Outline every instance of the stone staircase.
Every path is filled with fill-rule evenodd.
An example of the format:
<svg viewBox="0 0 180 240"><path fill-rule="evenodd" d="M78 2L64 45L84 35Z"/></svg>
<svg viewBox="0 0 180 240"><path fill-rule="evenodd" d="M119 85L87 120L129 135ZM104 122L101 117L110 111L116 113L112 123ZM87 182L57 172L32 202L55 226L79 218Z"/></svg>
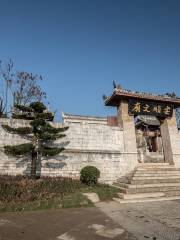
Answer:
<svg viewBox="0 0 180 240"><path fill-rule="evenodd" d="M148 202L152 201L173 200L180 199L180 168L175 168L174 166L167 163L144 163L138 164L134 171L130 174L124 177L113 183L113 186L118 187L120 191L119 198L114 198L114 200L121 203L136 202Z"/></svg>

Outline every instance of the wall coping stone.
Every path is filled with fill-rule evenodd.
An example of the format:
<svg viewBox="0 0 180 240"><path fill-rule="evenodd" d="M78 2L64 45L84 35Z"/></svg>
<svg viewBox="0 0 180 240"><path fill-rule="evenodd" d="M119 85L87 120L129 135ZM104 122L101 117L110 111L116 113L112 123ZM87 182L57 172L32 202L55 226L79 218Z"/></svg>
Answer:
<svg viewBox="0 0 180 240"><path fill-rule="evenodd" d="M113 150L95 150L97 149L93 150L88 150L84 149L86 150L78 149L66 149L62 152L65 153L90 153L105 154L138 154L138 152L128 152Z"/></svg>

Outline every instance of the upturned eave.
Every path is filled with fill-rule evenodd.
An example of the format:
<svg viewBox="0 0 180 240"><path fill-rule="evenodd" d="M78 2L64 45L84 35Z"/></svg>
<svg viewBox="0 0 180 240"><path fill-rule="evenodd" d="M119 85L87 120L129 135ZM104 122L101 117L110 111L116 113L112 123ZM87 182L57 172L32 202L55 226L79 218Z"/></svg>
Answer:
<svg viewBox="0 0 180 240"><path fill-rule="evenodd" d="M150 94L144 93L137 93L130 91L122 89L115 89L112 95L108 97L105 101L105 106L118 106L120 102L124 99L127 100L132 99L136 99L148 101L153 101L157 102L173 104L175 108L180 107L180 98L174 98L163 96Z"/></svg>

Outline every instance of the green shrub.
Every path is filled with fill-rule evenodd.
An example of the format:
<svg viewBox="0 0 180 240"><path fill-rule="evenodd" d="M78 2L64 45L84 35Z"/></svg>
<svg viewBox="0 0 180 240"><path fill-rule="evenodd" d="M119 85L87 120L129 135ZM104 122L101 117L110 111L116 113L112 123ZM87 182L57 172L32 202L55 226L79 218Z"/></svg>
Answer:
<svg viewBox="0 0 180 240"><path fill-rule="evenodd" d="M100 172L96 167L92 166L87 166L83 168L80 173L80 178L81 182L86 184L90 186L95 185L97 184L98 180L98 179L100 176Z"/></svg>

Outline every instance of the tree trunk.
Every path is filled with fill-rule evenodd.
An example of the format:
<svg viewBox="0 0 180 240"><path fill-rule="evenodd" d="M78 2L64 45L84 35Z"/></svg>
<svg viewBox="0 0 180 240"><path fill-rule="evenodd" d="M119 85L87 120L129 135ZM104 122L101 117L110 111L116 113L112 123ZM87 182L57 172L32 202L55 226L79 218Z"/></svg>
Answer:
<svg viewBox="0 0 180 240"><path fill-rule="evenodd" d="M29 176L33 179L36 179L36 167L37 153L35 149L33 148L32 152L31 161L31 176Z"/></svg>

